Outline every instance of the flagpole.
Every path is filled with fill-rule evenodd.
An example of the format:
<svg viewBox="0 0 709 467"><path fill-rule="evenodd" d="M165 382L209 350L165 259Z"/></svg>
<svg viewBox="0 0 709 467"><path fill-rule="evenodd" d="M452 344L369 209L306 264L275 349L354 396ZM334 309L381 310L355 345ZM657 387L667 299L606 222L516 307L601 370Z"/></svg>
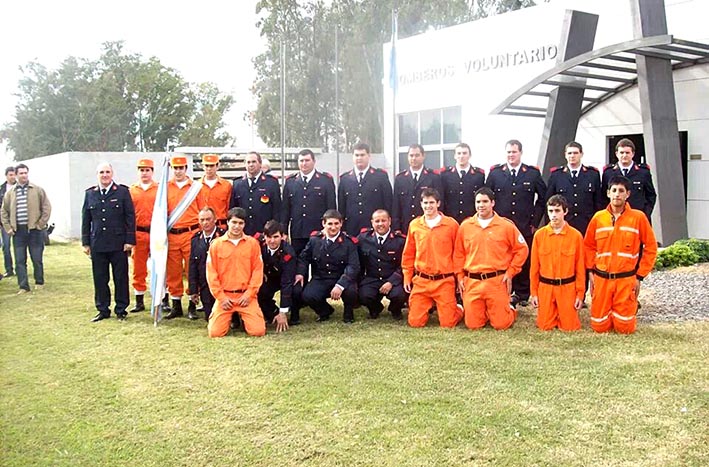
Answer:
<svg viewBox="0 0 709 467"><path fill-rule="evenodd" d="M392 12L392 36L390 56L390 67L389 71L390 75L390 86L392 90L392 151L394 174L399 173L398 143L397 138L397 124L396 101L398 82L396 47L396 42L398 34L398 26L396 6L396 0Z"/></svg>

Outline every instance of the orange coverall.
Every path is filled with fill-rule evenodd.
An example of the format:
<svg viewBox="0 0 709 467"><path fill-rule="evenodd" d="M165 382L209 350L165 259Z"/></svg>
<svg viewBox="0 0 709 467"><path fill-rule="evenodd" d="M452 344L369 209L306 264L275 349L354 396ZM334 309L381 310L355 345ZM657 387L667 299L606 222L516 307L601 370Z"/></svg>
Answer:
<svg viewBox="0 0 709 467"><path fill-rule="evenodd" d="M550 330L556 327L565 331L577 330L581 328L578 312L574 306L577 298L583 300L585 292L585 266L584 259L583 238L580 232L566 223L557 235L550 225L546 225L535 233L532 245L530 267L530 290L532 296L537 296L539 301L537 319L537 327L542 330ZM554 285L540 282L540 276L549 279L567 279L575 276L575 280L569 283L558 285Z"/></svg>
<svg viewBox="0 0 709 467"><path fill-rule="evenodd" d="M201 197L200 206L212 208L215 212L218 225L225 226L232 190L232 183L224 178L217 176L216 184L212 187L207 184L203 176L201 180L203 185L198 196Z"/></svg>
<svg viewBox="0 0 709 467"><path fill-rule="evenodd" d="M189 262L191 239L195 230L199 229L198 214L201 207L199 194L190 205L168 234L168 253L166 273L166 282L168 291L172 299L180 299L184 291L183 279L186 275ZM183 198L193 183L191 179L180 189L173 179L168 182L167 193L168 217ZM183 230L179 233L172 233L176 230Z"/></svg>
<svg viewBox="0 0 709 467"><path fill-rule="evenodd" d="M216 300L209 319L208 326L209 337L222 337L228 333L233 313L238 313L242 320L247 334L254 336L264 336L266 331L264 318L257 301L257 293L263 281L263 264L260 243L252 237L245 235L235 245L226 234L212 241L207 260L207 279L210 290ZM248 296L250 301L247 306L241 307L236 302L244 295ZM221 305L226 298L232 300L235 304L228 310L224 310Z"/></svg>
<svg viewBox="0 0 709 467"><path fill-rule="evenodd" d="M432 228L428 227L423 216L414 219L410 224L402 256L402 268L405 284L413 282L409 303L408 323L413 327L424 327L428 320L429 310L435 302L438 310L440 327L456 327L463 315L457 306L455 295L455 281L452 256L458 224L453 218L442 215L440 223ZM414 274L420 272L431 276L443 274L452 274L448 277L434 280Z"/></svg>
<svg viewBox="0 0 709 467"><path fill-rule="evenodd" d="M490 273L504 270L509 280L519 273L528 255L528 247L523 236L511 221L494 213L491 222L484 229L479 223L477 214L463 221L457 234L454 255L454 264L460 282L464 285L463 300L466 326L470 329L483 328L489 322L494 329L508 329L516 320L516 312L510 305L508 286L503 280L504 274L485 279L477 279L469 277L465 273Z"/></svg>
<svg viewBox="0 0 709 467"><path fill-rule="evenodd" d="M606 332L613 329L620 333L633 333L636 328L637 298L635 293L636 281L645 277L653 268L657 254L657 243L651 226L643 211L632 209L627 202L623 213L614 221L610 206L594 215L589 224L584 240L586 267L607 273L621 273L635 271L630 277L620 278L604 278L595 272L591 309L591 325L595 332Z"/></svg>
<svg viewBox="0 0 709 467"><path fill-rule="evenodd" d="M150 247L150 235L149 231L151 224L153 209L158 188L158 184L154 180L147 189L144 189L139 182L131 185L129 189L132 200L134 205L136 217L136 244L132 253L133 264L132 285L136 295L143 295L147 289L146 281L147 273L147 261L149 257Z"/></svg>

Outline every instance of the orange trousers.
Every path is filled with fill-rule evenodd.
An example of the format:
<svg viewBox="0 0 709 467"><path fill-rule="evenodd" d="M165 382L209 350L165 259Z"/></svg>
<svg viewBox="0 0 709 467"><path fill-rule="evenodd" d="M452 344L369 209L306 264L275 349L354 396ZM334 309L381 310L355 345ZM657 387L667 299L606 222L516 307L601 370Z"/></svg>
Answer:
<svg viewBox="0 0 709 467"><path fill-rule="evenodd" d="M633 333L636 329L637 299L635 293L636 277L632 277L617 279L605 279L595 275L591 307L591 327L596 332L607 332L614 328L618 333L628 334Z"/></svg>
<svg viewBox="0 0 709 467"><path fill-rule="evenodd" d="M216 300L209 318L208 327L208 333L209 337L224 337L229 331L233 313L238 313L243 323L247 334L251 336L263 336L266 332L266 327L263 315L259 307L257 299L253 298L246 307L232 306L230 310L223 310L220 300ZM242 294L237 294L227 293L227 295L232 301L241 298Z"/></svg>
<svg viewBox="0 0 709 467"><path fill-rule="evenodd" d="M133 265L132 278L132 286L136 295L141 295L145 293L147 289L146 281L147 275L147 263L150 251L150 235L148 232L136 231L136 244L133 249L132 258Z"/></svg>
<svg viewBox="0 0 709 467"><path fill-rule="evenodd" d="M439 318L440 327L450 328L455 327L460 321L462 317L462 313L457 306L455 295L455 279L453 276L440 280L429 280L419 276L414 276L412 281L413 283L412 291L409 300L409 305L408 322L411 327L424 327L427 323L429 316L429 309L436 303Z"/></svg>
<svg viewBox="0 0 709 467"><path fill-rule="evenodd" d="M168 251L166 275L166 283L169 294L172 299L180 299L184 292L184 286L183 281L186 276L189 263L191 239L193 232L185 232L180 234L168 233Z"/></svg>
<svg viewBox="0 0 709 467"><path fill-rule="evenodd" d="M502 282L502 275L484 280L480 280L464 277L464 284L463 301L465 316L465 326L470 329L478 329L483 327L489 322L494 329L501 330L507 329L512 326L516 318L516 311L510 306L510 302L507 284Z"/></svg>
<svg viewBox="0 0 709 467"><path fill-rule="evenodd" d="M562 285L555 285L540 283L538 287L538 298L539 302L537 318L537 327L542 330L550 330L556 327L564 331L573 331L581 329L581 325L578 313L574 306L576 298L576 292L575 283L571 283Z"/></svg>

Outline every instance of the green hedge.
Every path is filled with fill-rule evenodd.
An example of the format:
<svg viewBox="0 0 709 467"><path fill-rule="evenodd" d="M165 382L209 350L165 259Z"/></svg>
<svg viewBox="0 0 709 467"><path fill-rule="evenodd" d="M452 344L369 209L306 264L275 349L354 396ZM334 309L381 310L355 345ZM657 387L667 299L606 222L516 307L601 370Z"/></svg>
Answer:
<svg viewBox="0 0 709 467"><path fill-rule="evenodd" d="M683 239L660 251L655 264L655 269L660 270L667 269L671 269L676 267L693 265L702 262L709 262L709 241L694 239Z"/></svg>

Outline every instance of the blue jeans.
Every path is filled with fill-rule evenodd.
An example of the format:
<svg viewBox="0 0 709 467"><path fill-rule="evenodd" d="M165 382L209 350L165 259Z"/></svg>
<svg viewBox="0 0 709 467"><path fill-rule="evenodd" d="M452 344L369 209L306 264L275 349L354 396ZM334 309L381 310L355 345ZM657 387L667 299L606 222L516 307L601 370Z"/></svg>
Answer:
<svg viewBox="0 0 709 467"><path fill-rule="evenodd" d="M5 273L10 274L14 274L13 261L11 250L11 238L4 229L0 228L0 230L2 241L2 250L4 259L4 263Z"/></svg>
<svg viewBox="0 0 709 467"><path fill-rule="evenodd" d="M13 245L15 257L15 270L17 277L18 284L20 289L30 290L27 271L27 252L28 248L33 267L33 273L36 286L44 284L43 263L42 259L44 247L44 231L37 229L28 230L27 226L19 226L13 237Z"/></svg>

